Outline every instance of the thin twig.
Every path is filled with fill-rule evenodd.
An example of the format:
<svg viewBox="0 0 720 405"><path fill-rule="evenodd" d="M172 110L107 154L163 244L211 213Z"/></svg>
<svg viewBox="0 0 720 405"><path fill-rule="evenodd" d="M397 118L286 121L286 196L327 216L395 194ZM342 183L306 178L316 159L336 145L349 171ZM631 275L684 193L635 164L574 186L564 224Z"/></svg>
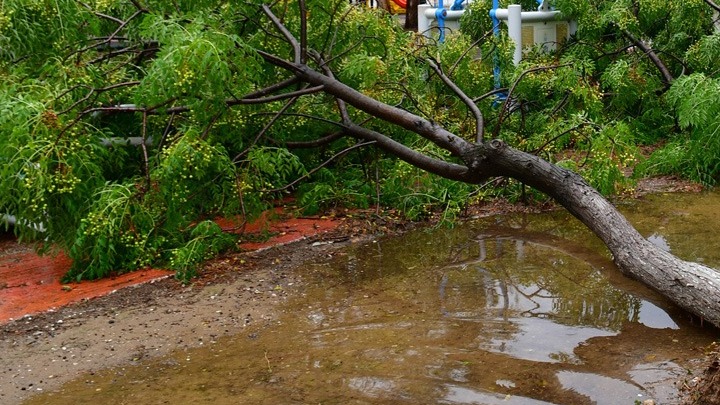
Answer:
<svg viewBox="0 0 720 405"><path fill-rule="evenodd" d="M271 368L269 359L267 355L267 349L264 353L264 357L267 363L268 370L271 374L272 372L272 368Z"/></svg>
<svg viewBox="0 0 720 405"><path fill-rule="evenodd" d="M241 98L247 99L251 99L256 98L263 97L288 87L299 82L299 80L296 76L292 76L292 77L264 88L251 93L249 93Z"/></svg>
<svg viewBox="0 0 720 405"><path fill-rule="evenodd" d="M238 162L241 158L249 152L249 151L260 139L274 124L285 112L288 109L296 102L298 98L296 97L289 100L279 111L275 112L270 120L259 132L251 143L243 151L239 153L233 158L232 162L234 163Z"/></svg>
<svg viewBox="0 0 720 405"><path fill-rule="evenodd" d="M284 146L289 149L301 149L314 148L326 145L345 136L345 133L341 131L337 131L330 134L320 138L310 141L287 142L283 142L273 141Z"/></svg>
<svg viewBox="0 0 720 405"><path fill-rule="evenodd" d="M307 10L306 5L304 0L299 0L298 2L300 14L300 19L301 23L300 30L300 57L299 61L301 64L305 64L307 60L307 49L308 51L307 42Z"/></svg>
<svg viewBox="0 0 720 405"><path fill-rule="evenodd" d="M487 37L494 32L491 30L475 41L462 53L448 70L448 74L451 76L463 58L473 49L479 44L484 41Z"/></svg>
<svg viewBox="0 0 720 405"><path fill-rule="evenodd" d="M259 98L245 98L234 100L227 100L226 103L228 106L254 104L262 104L301 96L321 92L325 86L319 85L317 86L304 88L297 91Z"/></svg>
<svg viewBox="0 0 720 405"><path fill-rule="evenodd" d="M114 22L120 24L124 23L124 21L112 16L101 13L95 10L89 5L83 2L79 2L81 5L97 16Z"/></svg>

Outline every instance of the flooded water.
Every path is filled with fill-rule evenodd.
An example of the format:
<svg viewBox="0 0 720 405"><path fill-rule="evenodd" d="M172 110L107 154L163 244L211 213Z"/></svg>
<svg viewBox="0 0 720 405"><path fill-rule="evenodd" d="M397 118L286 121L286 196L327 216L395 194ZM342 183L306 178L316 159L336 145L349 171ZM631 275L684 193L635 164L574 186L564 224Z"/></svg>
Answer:
<svg viewBox="0 0 720 405"><path fill-rule="evenodd" d="M424 231L354 247L321 262L307 263L299 269L310 287L283 307L275 325L221 339L212 345L135 365L86 375L56 392L33 398L29 403L182 404L631 404L651 398L659 404L675 403L677 396L676 382L686 376L691 363L716 336L714 330L699 328L692 320L649 289L620 275L602 244L575 220L563 212L553 214L508 216L478 220L452 229ZM720 239L716 230L720 224L720 193L696 195L668 195L652 197L622 208L645 236L681 257L720 268Z"/></svg>

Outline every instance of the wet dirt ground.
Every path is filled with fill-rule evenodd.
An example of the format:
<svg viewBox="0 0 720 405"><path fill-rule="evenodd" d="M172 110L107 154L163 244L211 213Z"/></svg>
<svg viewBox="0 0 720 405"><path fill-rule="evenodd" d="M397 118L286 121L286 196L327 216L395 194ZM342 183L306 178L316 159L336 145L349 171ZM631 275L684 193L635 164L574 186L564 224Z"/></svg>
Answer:
<svg viewBox="0 0 720 405"><path fill-rule="evenodd" d="M249 336L275 324L280 316L278 306L306 289L312 277L296 270L296 265L320 257L326 258L337 254L348 246L370 240L378 233L395 233L404 230L401 224L386 224L376 217L370 216L350 222L338 231L308 238L296 243L260 251L229 255L209 262L202 277L191 286L182 286L170 278L119 290L107 296L84 301L49 312L23 318L0 326L0 404L18 404L32 395L54 389L84 373L120 366L130 366L179 350L187 350L223 342L226 336L245 334ZM487 207L490 214L515 207ZM356 384L373 386L378 381L361 381Z"/></svg>
<svg viewBox="0 0 720 405"><path fill-rule="evenodd" d="M363 218L349 216L315 218L300 232L284 223L272 230L273 238L265 243L254 241L243 243L241 252L231 253L208 262L198 278L185 287L171 277L157 277L149 282L118 288L112 283L104 285L105 290L85 288L94 292L77 300L62 289L57 279L61 273L56 272L55 281L31 282L22 286L30 290L24 296L31 295L34 288L38 294L35 301L45 300L38 288L54 284L50 299L45 301L46 311L10 320L6 316L0 322L0 405L17 404L34 394L54 389L84 372L133 363L145 358L163 355L175 350L203 346L226 335L242 333L246 328L267 325L273 323L277 306L304 284L303 275L294 273L293 267L313 257L330 255L346 246L380 234L398 232L409 225L363 214ZM29 246L11 244L6 234L4 256L31 258L26 263L36 267L39 259L33 255ZM36 302L24 302L24 306L14 299L13 311L3 311L15 315L24 309L37 310ZM61 258L54 266L67 266L66 260ZM90 283L72 284L72 289L83 290L77 286ZM9 302L0 302L0 307L9 308ZM64 298L71 304L57 304ZM134 281L143 281L136 272ZM22 270L16 265L14 275Z"/></svg>

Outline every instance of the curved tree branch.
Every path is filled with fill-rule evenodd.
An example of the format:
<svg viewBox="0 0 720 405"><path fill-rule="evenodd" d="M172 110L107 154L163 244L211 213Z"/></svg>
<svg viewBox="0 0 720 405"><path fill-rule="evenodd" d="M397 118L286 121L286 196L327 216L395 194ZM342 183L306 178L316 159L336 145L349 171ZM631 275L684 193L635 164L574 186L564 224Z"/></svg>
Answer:
<svg viewBox="0 0 720 405"><path fill-rule="evenodd" d="M262 51L257 51L265 60L272 64L290 71L300 79L314 85L324 85L324 91L369 114L402 127L422 136L457 156L462 156L467 150L468 145L466 141L436 124L402 109L385 104L325 75L320 73L305 65L296 64Z"/></svg>
<svg viewBox="0 0 720 405"><path fill-rule="evenodd" d="M452 90L463 102L470 110L476 118L476 143L483 143L484 133L484 121L483 116L480 110L471 98L464 93L450 78L446 76L440 67L435 62L430 59L426 59L428 64L436 73L446 86Z"/></svg>
<svg viewBox="0 0 720 405"><path fill-rule="evenodd" d="M267 5L263 5L262 8L263 12L267 15L275 26L277 30L281 33L292 47L294 52L294 63L303 63L303 55L301 46L296 39L290 32L275 15L270 9Z"/></svg>
<svg viewBox="0 0 720 405"><path fill-rule="evenodd" d="M469 183L476 183L480 182L480 176L476 173L471 172L466 166L432 158L427 155L417 151L380 133L360 126L355 124L350 124L343 126L349 135L369 141L374 141L378 147L412 165L427 171L449 179L461 181ZM463 140L464 143L469 146L470 144Z"/></svg>

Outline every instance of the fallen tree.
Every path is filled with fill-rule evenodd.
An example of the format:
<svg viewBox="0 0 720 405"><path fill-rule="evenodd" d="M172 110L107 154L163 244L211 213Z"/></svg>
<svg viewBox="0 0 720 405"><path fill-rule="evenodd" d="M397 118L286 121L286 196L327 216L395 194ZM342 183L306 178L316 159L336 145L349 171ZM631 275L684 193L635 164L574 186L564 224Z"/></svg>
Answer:
<svg viewBox="0 0 720 405"><path fill-rule="evenodd" d="M554 153L587 140L586 159L603 168L593 179L609 192L619 177L617 164L624 147L621 137L632 131L626 121L600 125L604 110L616 103L614 114L663 108L656 93L671 86L671 74L683 66L668 66L628 28L616 32L620 45L602 46L589 58L586 44L577 43L577 55L549 56L541 54L518 69L506 64L507 41L491 39L490 30L473 40L456 37L441 47L403 32L388 16L350 6L346 1L280 1L267 6L248 2L229 7L225 2L181 6L170 1L147 5L140 1L93 5L65 0L55 8L36 10L14 1L14 36L2 36L4 59L1 127L10 140L3 156L0 208L30 223L44 223L44 233L16 228L23 238L35 237L46 247L57 244L74 258L73 279L102 277L113 271L164 263L189 277L191 267L229 244L220 229L208 217L258 213L283 191L311 178L340 158L374 147L415 167L454 182L476 185L493 183L496 178L511 178L550 196L590 228L607 245L622 272L643 282L702 319L720 327L720 278L714 269L678 259L645 240L602 194L574 171L549 161ZM390 168L374 152L358 158L359 186L381 203L381 170L387 170L388 191L400 186L390 181L403 175L405 167ZM506 89L495 89L492 72L495 61L507 69ZM436 176L405 179L421 193L438 181ZM318 201L341 185L341 180L305 193ZM659 113L648 125L674 125L674 119ZM597 79L606 79L616 94L602 94ZM601 64L609 65L601 75L587 74ZM317 154L290 153L305 148L321 149ZM501 104L492 100L502 90L508 95ZM662 66L662 75L647 73ZM632 76L634 88L622 81ZM708 114L685 121L690 125ZM569 160L562 164L583 169Z"/></svg>
<svg viewBox="0 0 720 405"><path fill-rule="evenodd" d="M433 61L427 61L477 116L476 142L470 142L419 116L375 100L347 86L335 79L320 56L305 47L307 33L303 25L299 40L284 27L268 7L263 10L294 49L294 60L286 60L264 52L259 52L265 60L285 70L299 80L312 86L318 86L326 93L336 98L342 119L338 124L347 135L370 142L413 165L438 175L455 180L478 184L497 176L511 177L550 196L591 229L608 247L616 263L623 273L646 284L667 297L679 306L716 326L720 326L720 273L700 264L684 261L657 247L641 235L612 204L580 176L571 171L550 163L536 156L513 148L502 140L485 140L482 116L469 97L452 84ZM450 163L432 158L397 142L382 134L365 128L353 122L347 109L346 103L370 115L400 126L425 138L459 158L462 163ZM325 71L317 71L308 65L308 59L313 61Z"/></svg>

